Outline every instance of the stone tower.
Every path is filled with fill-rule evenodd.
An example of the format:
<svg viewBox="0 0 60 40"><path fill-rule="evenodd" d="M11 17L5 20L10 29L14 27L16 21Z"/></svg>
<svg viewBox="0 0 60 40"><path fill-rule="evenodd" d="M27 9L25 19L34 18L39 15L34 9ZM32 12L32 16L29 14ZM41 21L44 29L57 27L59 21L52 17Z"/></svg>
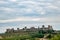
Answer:
<svg viewBox="0 0 60 40"><path fill-rule="evenodd" d="M48 25L48 29L51 30L53 30L52 26Z"/></svg>
<svg viewBox="0 0 60 40"><path fill-rule="evenodd" d="M17 28L17 32L18 31L21 29Z"/></svg>
<svg viewBox="0 0 60 40"><path fill-rule="evenodd" d="M44 24L43 26L42 24L42 28L45 28Z"/></svg>

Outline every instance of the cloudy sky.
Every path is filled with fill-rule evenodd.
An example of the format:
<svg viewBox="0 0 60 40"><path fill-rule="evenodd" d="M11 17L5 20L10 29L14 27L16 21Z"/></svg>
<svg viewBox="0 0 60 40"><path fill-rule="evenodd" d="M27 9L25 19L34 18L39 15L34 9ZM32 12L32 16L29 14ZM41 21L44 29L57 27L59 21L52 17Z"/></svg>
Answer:
<svg viewBox="0 0 60 40"><path fill-rule="evenodd" d="M14 29L19 28L23 28L25 26L29 27L28 28L33 26L36 27L40 26L41 27L43 25L47 26L48 25L52 25L55 30L60 30L60 0L0 0L0 33L1 33L5 32L7 28L16 28Z"/></svg>

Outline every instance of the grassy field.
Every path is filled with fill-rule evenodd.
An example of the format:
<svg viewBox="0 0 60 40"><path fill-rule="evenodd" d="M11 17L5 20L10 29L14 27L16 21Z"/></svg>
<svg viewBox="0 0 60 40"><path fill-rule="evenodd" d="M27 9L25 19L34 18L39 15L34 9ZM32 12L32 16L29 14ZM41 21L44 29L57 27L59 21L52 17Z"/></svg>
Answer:
<svg viewBox="0 0 60 40"><path fill-rule="evenodd" d="M31 36L33 35L26 35L14 34L1 34L2 39L0 39L1 40L39 40L41 38L35 38Z"/></svg>
<svg viewBox="0 0 60 40"><path fill-rule="evenodd" d="M13 36L13 34L9 36L5 35L1 36L4 38L0 39L1 40L40 40L40 38L29 36L31 35L16 35L14 34ZM60 40L60 34L56 34L58 35L53 35L53 37L49 38L46 39L51 40Z"/></svg>
<svg viewBox="0 0 60 40"><path fill-rule="evenodd" d="M3 33L5 34L0 34L0 40L41 40L39 39L44 38L45 35L46 39L51 40L60 40L60 34L45 34L37 33L31 34L33 33L28 34L24 34L24 35L17 33L11 33L13 34L7 33ZM47 36L47 37L46 38L46 36Z"/></svg>
<svg viewBox="0 0 60 40"><path fill-rule="evenodd" d="M51 38L48 40L60 40L60 34L56 34L58 35L55 35Z"/></svg>

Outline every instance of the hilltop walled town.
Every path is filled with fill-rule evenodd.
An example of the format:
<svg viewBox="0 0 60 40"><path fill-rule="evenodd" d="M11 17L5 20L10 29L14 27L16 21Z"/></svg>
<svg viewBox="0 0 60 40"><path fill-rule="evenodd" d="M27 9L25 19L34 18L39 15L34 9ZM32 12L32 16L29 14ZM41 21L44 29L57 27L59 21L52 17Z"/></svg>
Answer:
<svg viewBox="0 0 60 40"><path fill-rule="evenodd" d="M37 28L33 27L29 28L25 27L21 29L17 28L17 30L14 30L14 28L10 29L8 29L7 28L6 33L25 33L32 32L34 32L32 33L37 32L42 30L46 32L44 33L49 33L46 31L51 30L53 30L52 26L48 25L48 27L45 27L45 25L42 25L41 29L40 27Z"/></svg>

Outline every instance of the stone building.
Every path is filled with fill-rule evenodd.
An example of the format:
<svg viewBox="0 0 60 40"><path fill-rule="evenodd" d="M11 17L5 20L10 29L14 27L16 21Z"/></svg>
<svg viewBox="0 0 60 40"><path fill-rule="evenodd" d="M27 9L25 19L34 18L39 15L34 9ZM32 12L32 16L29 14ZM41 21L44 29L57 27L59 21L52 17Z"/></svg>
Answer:
<svg viewBox="0 0 60 40"><path fill-rule="evenodd" d="M33 27L29 28L25 27L21 29L17 28L17 30L14 30L14 28L10 29L8 29L7 28L6 33L24 33L33 32L37 32L41 30L47 31L48 30L53 30L52 26L48 25L48 27L45 27L43 24L41 28L39 27L37 28Z"/></svg>

